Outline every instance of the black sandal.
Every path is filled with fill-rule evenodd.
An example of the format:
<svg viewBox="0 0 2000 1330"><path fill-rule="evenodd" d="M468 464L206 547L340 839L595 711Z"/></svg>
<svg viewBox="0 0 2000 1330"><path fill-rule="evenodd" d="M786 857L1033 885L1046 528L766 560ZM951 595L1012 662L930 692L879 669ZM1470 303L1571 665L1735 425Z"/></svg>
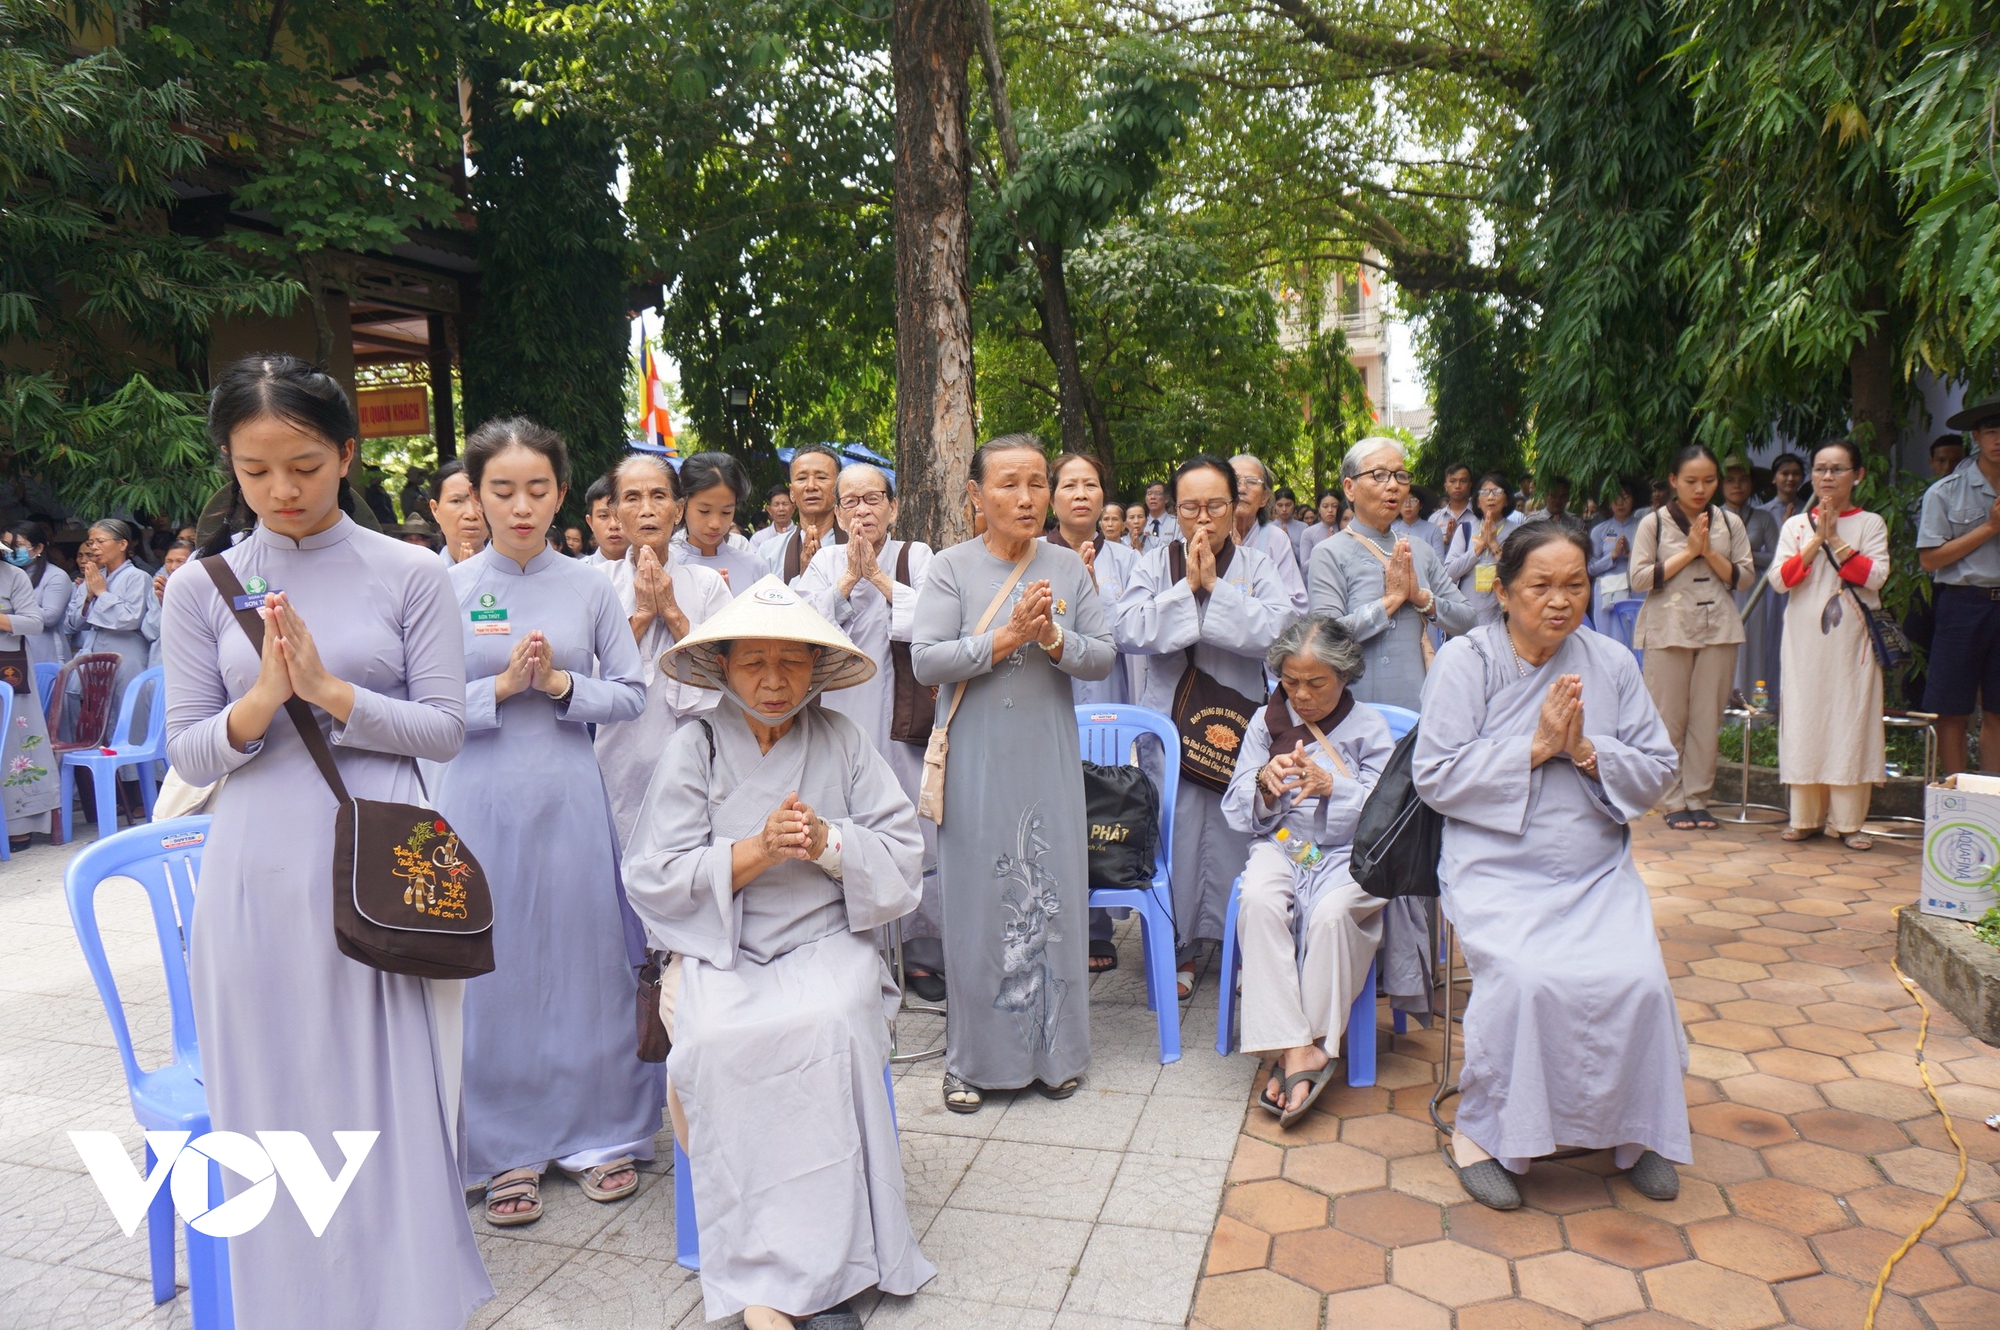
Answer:
<svg viewBox="0 0 2000 1330"><path fill-rule="evenodd" d="M1053 1086L1043 1082L1036 1082L1035 1089L1045 1097L1052 1100L1064 1100L1074 1095L1080 1086L1080 1077L1073 1077Z"/></svg>
<svg viewBox="0 0 2000 1330"><path fill-rule="evenodd" d="M1719 822L1706 810L1706 808L1684 810L1694 818L1693 825L1694 829L1703 830L1719 829Z"/></svg>
<svg viewBox="0 0 2000 1330"><path fill-rule="evenodd" d="M1669 813L1665 817L1666 826L1670 829L1681 831L1690 831L1698 828L1698 816L1691 810L1684 809Z"/></svg>
<svg viewBox="0 0 2000 1330"><path fill-rule="evenodd" d="M1090 940L1088 953L1089 961L1089 974L1096 975L1117 969L1119 961L1117 950L1114 941L1108 940Z"/></svg>

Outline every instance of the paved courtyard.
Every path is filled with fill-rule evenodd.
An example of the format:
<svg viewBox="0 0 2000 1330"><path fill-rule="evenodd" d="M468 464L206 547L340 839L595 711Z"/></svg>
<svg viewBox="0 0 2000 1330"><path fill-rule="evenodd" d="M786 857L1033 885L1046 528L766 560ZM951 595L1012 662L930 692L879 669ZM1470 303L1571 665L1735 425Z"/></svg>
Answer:
<svg viewBox="0 0 2000 1330"><path fill-rule="evenodd" d="M1146 1011L1136 937L1123 939L1125 965L1092 985L1093 1069L1077 1096L1059 1105L1031 1092L993 1095L977 1116L944 1111L939 1059L896 1067L896 1092L910 1204L923 1247L941 1273L919 1296L868 1305L869 1325L1134 1330L1185 1323L1236 1144L1255 1061L1213 1055L1214 995L1206 987L1191 1005L1184 1060L1161 1067L1152 1013ZM150 1300L144 1228L122 1237L64 1133L73 1129L117 1130L137 1154L139 1143L109 1027L75 940L60 886L70 849L39 845L0 867L0 1330L71 1330L188 1324L186 1295L156 1309ZM590 1202L568 1178L551 1174L539 1224L500 1232L473 1220L497 1293L472 1324L502 1330L649 1330L702 1325L698 1279L676 1265L670 1134L663 1129L635 1199L609 1206ZM150 916L136 887L111 883L100 893L100 920L145 1067L168 1058L164 989ZM905 1052L941 1038L941 1018L908 1013L899 1030Z"/></svg>
<svg viewBox="0 0 2000 1330"><path fill-rule="evenodd" d="M1687 1086L1696 1153L1675 1203L1649 1202L1612 1171L1607 1152L1534 1167L1523 1185L1524 1208L1504 1215L1469 1202L1442 1159L1427 1112L1443 1042L1437 1030L1396 1037L1373 1089L1328 1088L1312 1116L1285 1134L1261 1110L1248 1114L1193 1311L1194 1325L1218 1330L1361 1326L1419 1330L1559 1330L1587 1325L1633 1330L1752 1330L1789 1324L1812 1330L1861 1330L1869 1290L1885 1259L1949 1189L1957 1161L1913 1062L1920 1010L1892 974L1896 908L1915 900L1917 861L1911 845L1885 842L1860 855L1825 840L1788 846L1770 828L1675 834L1649 816L1636 839L1692 1051ZM1931 1073L1972 1158L1962 1196L1897 1269L1875 1323L1882 1330L1993 1330L2000 1325L2000 1137L1980 1122L2000 1109L2000 1051L1966 1037L1963 1025L1934 1006L1927 1049Z"/></svg>
<svg viewBox="0 0 2000 1330"><path fill-rule="evenodd" d="M1214 985L1205 981L1185 1019L1183 1061L1159 1065L1133 935L1122 938L1124 967L1093 985L1093 1072L1071 1102L998 1094L969 1118L943 1111L936 1060L897 1068L898 1111L914 1222L941 1276L917 1298L868 1305L869 1325L1118 1330L1191 1323L1218 1330L1358 1325L1390 1330L1519 1330L1613 1324L1627 1330L1858 1329L1874 1271L1949 1185L1956 1160L1914 1073L1917 1008L1890 973L1895 908L1914 897L1915 858L1907 846L1880 844L1872 854L1782 845L1769 830L1675 836L1648 818L1638 843L1694 1049L1688 1086L1698 1155L1672 1205L1641 1200L1596 1155L1535 1167L1523 1211L1498 1216L1466 1201L1440 1159L1426 1113L1442 1042L1436 1030L1387 1038L1375 1089L1329 1088L1319 1110L1290 1134L1249 1106L1253 1060L1214 1056ZM69 850L39 846L0 868L0 1327L186 1326L186 1297L155 1309L147 1289L143 1231L122 1238L62 1132L107 1128L138 1144L108 1027L72 935L59 884ZM499 1294L474 1323L511 1329L701 1326L698 1283L675 1264L668 1136L634 1200L607 1208L553 1178L540 1224L502 1234L474 1222ZM1992 1330L2000 1321L2000 1136L1978 1122L2000 1108L2000 1057L1939 1010L1929 1036L1932 1072L1974 1159L1963 1197L1902 1265L1876 1324L1886 1330ZM109 887L102 916L145 1063L165 1057L166 1028L151 927L136 890ZM937 1018L911 1014L901 1026L905 1050L937 1038Z"/></svg>

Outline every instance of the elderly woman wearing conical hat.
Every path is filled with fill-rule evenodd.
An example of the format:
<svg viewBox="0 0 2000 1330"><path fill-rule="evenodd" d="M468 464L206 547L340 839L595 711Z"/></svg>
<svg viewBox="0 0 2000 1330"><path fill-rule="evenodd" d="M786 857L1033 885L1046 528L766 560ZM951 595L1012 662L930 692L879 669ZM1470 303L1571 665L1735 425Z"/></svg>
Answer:
<svg viewBox="0 0 2000 1330"><path fill-rule="evenodd" d="M766 576L663 654L659 667L685 682L722 692L722 705L674 735L661 756L623 862L627 894L658 945L676 953L664 986L676 1133L688 1155L700 1237L705 1314L715 1320L742 1311L749 1330L808 1325L817 1330L860 1325L844 1302L869 1288L910 1295L936 1273L918 1249L907 1213L893 1111L883 1079L896 994L869 932L914 910L920 898L922 842L914 809L892 770L857 724L817 703L821 692L866 682L876 667L847 637L774 576Z"/></svg>

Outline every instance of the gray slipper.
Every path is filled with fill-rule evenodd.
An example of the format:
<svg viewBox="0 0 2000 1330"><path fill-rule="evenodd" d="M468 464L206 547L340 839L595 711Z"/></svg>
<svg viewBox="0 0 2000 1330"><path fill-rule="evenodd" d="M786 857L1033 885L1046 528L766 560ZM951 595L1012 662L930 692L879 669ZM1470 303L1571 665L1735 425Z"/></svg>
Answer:
<svg viewBox="0 0 2000 1330"><path fill-rule="evenodd" d="M1281 1084L1281 1103L1289 1104L1291 1091L1298 1084L1305 1083L1311 1086L1307 1095L1297 1108L1285 1108L1280 1114L1280 1127L1288 1127L1309 1110L1331 1078L1336 1064L1331 1058L1327 1063L1314 1071L1294 1073L1285 1077Z"/></svg>
<svg viewBox="0 0 2000 1330"><path fill-rule="evenodd" d="M835 1307L819 1312L808 1318L797 1322L798 1330L862 1330L862 1321L846 1301Z"/></svg>
<svg viewBox="0 0 2000 1330"><path fill-rule="evenodd" d="M1660 1201L1670 1201L1677 1198L1679 1191L1679 1181L1676 1167L1654 1151L1649 1149L1644 1151L1626 1175L1635 1189L1648 1198Z"/></svg>
<svg viewBox="0 0 2000 1330"><path fill-rule="evenodd" d="M1446 1158L1466 1191L1473 1199L1490 1208L1503 1211L1519 1208L1523 1201L1513 1178L1497 1160L1487 1159L1461 1169L1447 1152Z"/></svg>

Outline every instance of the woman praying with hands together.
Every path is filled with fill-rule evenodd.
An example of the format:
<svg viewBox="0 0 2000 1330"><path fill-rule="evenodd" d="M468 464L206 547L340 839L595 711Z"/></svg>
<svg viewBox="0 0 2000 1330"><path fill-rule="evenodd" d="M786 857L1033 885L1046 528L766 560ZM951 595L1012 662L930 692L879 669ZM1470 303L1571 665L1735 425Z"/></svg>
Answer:
<svg viewBox="0 0 2000 1330"><path fill-rule="evenodd" d="M623 459L612 475L612 490L620 528L629 543L624 560L604 565L639 651L647 704L637 719L599 723L595 744L621 846L628 843L654 769L668 739L690 717L715 705L717 695L675 680L657 667L664 651L731 602L731 590L717 572L672 558L672 537L681 517L679 481L669 464L655 456L634 452Z"/></svg>
<svg viewBox="0 0 2000 1330"><path fill-rule="evenodd" d="M1666 1201L1678 1193L1675 1164L1692 1160L1683 1081L1687 1046L1657 939L1648 892L1632 861L1629 826L1650 809L1673 778L1677 758L1629 650L1593 632L1578 633L1589 602L1587 539L1565 523L1529 523L1506 539L1495 579L1504 618L1445 644L1428 676L1411 773L1422 800L1445 817L1439 873L1443 907L1473 976L1451 1160L1470 1196L1498 1210L1521 1204L1512 1174L1525 1173L1533 1160L1564 1148L1609 1149L1641 1195Z"/></svg>
<svg viewBox="0 0 2000 1330"><path fill-rule="evenodd" d="M609 581L548 545L547 533L567 491L570 467L566 446L555 432L523 418L480 426L465 443L466 470L491 532L491 543L451 572L467 666L466 744L433 791L439 809L478 855L494 901L495 971L467 982L463 1144L468 1180L486 1180L485 1219L497 1227L531 1223L542 1215L541 1176L551 1159L577 1179L585 1196L600 1203L627 1199L638 1185L635 1161L650 1160L665 1095L660 1067L637 1059L630 1016L636 969L644 961L642 932L623 906L608 801L586 726L632 721L646 705L637 646ZM523 800L511 796L524 770L562 792L562 798Z"/></svg>
<svg viewBox="0 0 2000 1330"><path fill-rule="evenodd" d="M236 545L225 527L203 552L228 567L262 622L262 647L255 646L207 569L184 569L166 585L163 619L169 759L195 785L229 779L213 794L188 965L212 1124L216 1132L302 1131L329 1168L344 1156L334 1132L381 1132L335 1218L317 1235L294 1206L282 1205L229 1245L236 1324L331 1329L370 1325L452 1330L493 1293L468 1222L457 1159L462 981L429 980L373 969L339 952L332 917L335 800L284 705L293 697L308 704L352 797L406 803L426 802L412 758L449 761L464 741L465 665L446 569L431 553L358 527L338 501L356 454L356 411L335 379L287 355L257 355L235 364L216 381L208 422L237 494L258 525Z"/></svg>

